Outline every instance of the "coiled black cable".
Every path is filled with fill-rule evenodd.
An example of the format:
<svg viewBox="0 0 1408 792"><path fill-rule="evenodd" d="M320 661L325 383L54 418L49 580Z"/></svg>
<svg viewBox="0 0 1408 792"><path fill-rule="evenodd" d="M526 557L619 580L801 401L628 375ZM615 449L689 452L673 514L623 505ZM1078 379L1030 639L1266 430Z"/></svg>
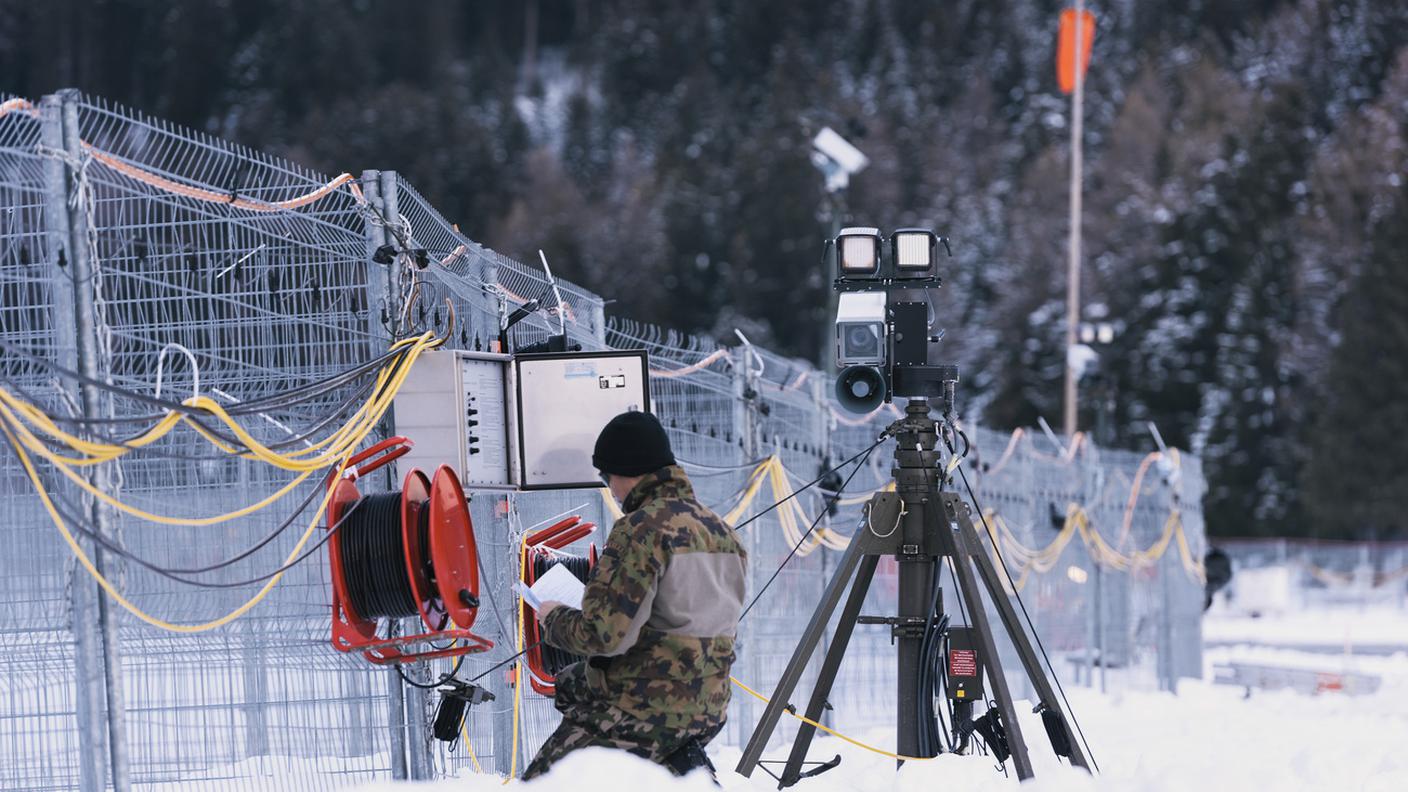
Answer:
<svg viewBox="0 0 1408 792"><path fill-rule="evenodd" d="M918 693L919 703L917 728L919 756L935 756L945 750L935 705L941 663L939 655L948 630L948 618L943 612L943 602L940 567L943 563L941 558L934 567L931 579L931 604L927 610L921 644L918 680Z"/></svg>
<svg viewBox="0 0 1408 792"><path fill-rule="evenodd" d="M343 527L340 539L340 559L352 610L364 619L415 617L419 612L406 567L404 538L401 522L401 492L389 492L364 496L357 503L356 512ZM428 515L428 507L423 505L420 511Z"/></svg>
<svg viewBox="0 0 1408 792"><path fill-rule="evenodd" d="M578 579L585 583L592 567L589 559L581 556L562 554L545 554L539 553L534 555L532 562L534 580L538 580L554 566L563 565ZM585 658L550 645L544 641L541 647L541 655L544 671L551 675L555 676L568 666Z"/></svg>

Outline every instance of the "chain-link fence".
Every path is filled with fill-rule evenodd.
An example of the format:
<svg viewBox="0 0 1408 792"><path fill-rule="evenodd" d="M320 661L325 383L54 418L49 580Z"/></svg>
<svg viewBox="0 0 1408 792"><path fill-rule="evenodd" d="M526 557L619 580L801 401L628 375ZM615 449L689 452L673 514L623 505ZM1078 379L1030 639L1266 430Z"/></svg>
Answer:
<svg viewBox="0 0 1408 792"><path fill-rule="evenodd" d="M31 103L5 97L0 109L0 364L6 388L55 417L98 419L87 426L97 437L110 417L152 413L139 396L201 393L231 408L256 401L243 424L259 442L297 451L366 401L366 383L355 379L295 403L283 395L383 355L391 340L432 330L458 348L494 350L504 316L530 300L545 306L510 331L513 349L564 330L586 349L645 348L651 356L652 400L703 503L742 520L801 489L839 462L849 482L830 515L817 486L743 529L751 557L749 589L756 592L796 550L741 628L737 677L764 692L776 681L870 493L890 485L891 446L863 454L898 411L857 418L835 412L825 374L747 345L733 348L620 319L606 320L601 297L550 278L466 239L395 173L370 171L333 178L71 92ZM505 774L522 767L557 721L549 699L513 686L510 658L519 642L519 613L511 594L523 531L565 513L608 525L611 513L599 490L474 494L471 506L484 575L479 630L496 648L462 661L461 677L479 677L497 698L472 710L465 740L451 750L428 735L434 696L329 644L330 586L326 556L316 545L317 476L300 478L252 459L211 455L205 438L184 427L146 447L70 479L57 465L0 455L0 784L4 789L263 788L272 777L313 790L376 777L429 778L477 769ZM1009 435L967 426L972 448L963 464L978 493L980 511L1063 681L1153 687L1201 673L1202 476L1197 460L1173 451L1140 456L1020 431ZM830 717L843 729L889 724L894 707L894 654L885 628L860 626L838 680ZM57 531L36 480L70 529L85 527L150 567ZM895 565L882 563L867 613L894 613ZM736 695L728 738L741 743L759 711L752 699ZM172 521L163 525L95 500L85 485ZM212 524L190 524L198 517L234 512L282 493L273 506ZM448 660L407 667L412 680L433 680L453 666ZM130 611L94 585L98 574L127 599ZM88 386L56 371L54 365L92 377ZM307 555L270 585L271 570ZM380 474L364 490L397 480Z"/></svg>

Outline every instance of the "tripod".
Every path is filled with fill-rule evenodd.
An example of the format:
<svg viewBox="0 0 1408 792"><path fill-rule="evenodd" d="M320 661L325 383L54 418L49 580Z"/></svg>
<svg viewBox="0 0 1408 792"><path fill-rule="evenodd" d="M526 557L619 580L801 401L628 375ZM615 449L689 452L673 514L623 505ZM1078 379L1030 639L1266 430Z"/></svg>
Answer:
<svg viewBox="0 0 1408 792"><path fill-rule="evenodd" d="M897 754L910 757L922 756L919 744L921 649L933 616L935 579L946 560L952 566L978 655L987 672L1017 774L1023 781L1034 774L978 584L981 580L1039 698L1038 708L1054 747L1075 765L1088 769L1086 757L1072 736L1049 681L1002 585L1000 573L982 549L967 506L956 493L940 490L944 477L937 448L939 428L925 399L910 399L904 416L886 431L896 437L895 492L876 493L867 504L866 516L829 583L742 755L736 771L750 777L776 727L852 576L855 576L805 713L810 721L819 721L856 623L889 623L898 645ZM898 617L862 617L860 612L881 555L898 560ZM798 782L816 727L805 722L800 726L779 782L779 789ZM951 386L945 389L946 402L951 400Z"/></svg>

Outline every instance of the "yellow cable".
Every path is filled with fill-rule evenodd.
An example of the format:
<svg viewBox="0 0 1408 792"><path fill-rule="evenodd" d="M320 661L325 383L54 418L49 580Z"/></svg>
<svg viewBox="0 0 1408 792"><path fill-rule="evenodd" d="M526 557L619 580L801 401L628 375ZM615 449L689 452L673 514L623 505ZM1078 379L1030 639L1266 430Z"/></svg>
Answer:
<svg viewBox="0 0 1408 792"><path fill-rule="evenodd" d="M511 761L509 774L502 783L507 784L516 777L519 748L520 718L520 707L522 696L522 690L525 680L523 651L524 623L526 606L519 596L517 627L515 639L515 650L520 654L515 666L516 672L514 678L514 697L512 719L512 736ZM520 536L520 579L527 564L527 547Z"/></svg>
<svg viewBox="0 0 1408 792"><path fill-rule="evenodd" d="M131 516L163 525L184 526L204 526L218 524L249 515L259 511L278 501L310 477L312 472L301 473L287 484L260 501L228 513L206 517L190 518L171 517L152 513L118 500L94 485L83 476L55 459L46 447L33 448L28 441L33 438L22 425L16 425L14 417L5 406L0 405L0 416L7 420L8 424L22 435L22 440L15 441L20 445L29 446L52 464L61 473L97 499Z"/></svg>
<svg viewBox="0 0 1408 792"><path fill-rule="evenodd" d="M483 775L484 771L472 747L466 727L467 719L462 721L460 727L461 738L465 746L476 772Z"/></svg>
<svg viewBox="0 0 1408 792"><path fill-rule="evenodd" d="M744 493L738 504L721 517L731 525L736 524L742 516L751 506L766 476L772 457L762 462L751 471Z"/></svg>
<svg viewBox="0 0 1408 792"><path fill-rule="evenodd" d="M54 453L33 434L4 403L0 403L0 415L8 419L20 436L23 445L42 456L67 477L96 498L127 514L159 524L199 526L216 524L248 515L264 509L293 490L314 472L329 465L307 469L281 489L259 502L225 514L199 518L177 518L154 514L125 503L100 490L72 469L66 459ZM409 372L410 365L399 366L384 393L365 404L357 413L367 415L357 423L348 423L323 443L335 442L335 451L344 456L366 438L389 407ZM413 361L425 347L428 335L419 338L416 347L406 359L407 364ZM233 428L239 428L215 402L205 401L216 407L226 423ZM378 387L385 382L386 370L378 376ZM301 462L296 467L305 468L310 462ZM9 401L1 396L0 401Z"/></svg>
<svg viewBox="0 0 1408 792"><path fill-rule="evenodd" d="M850 737L811 719L797 713L790 709L784 710L793 717L861 749L893 759L905 761L928 761L935 757L917 757L898 754L876 747ZM744 691L765 703L770 703L768 698L747 686L735 677L730 676L730 680Z"/></svg>
<svg viewBox="0 0 1408 792"><path fill-rule="evenodd" d="M55 455L53 461L76 465L88 465L110 460L152 443L169 433L179 422L186 421L196 431L221 450L248 458L257 458L289 469L304 470L326 467L342 455L347 437L361 434L361 428L378 420L420 353L441 343L429 333L397 342L390 347L392 351L411 345L413 350L393 368L379 370L375 390L380 393L361 406L341 428L323 440L287 454L279 454L256 443L249 452L241 452L213 435L183 413L171 411L143 434L123 445L92 442L64 432L40 410L0 388L0 400L8 404L44 433L64 442L71 448L87 455L90 459L77 459ZM249 436L219 404L204 396L186 400L183 404L208 410L243 438ZM299 458L331 445L334 449L314 460L299 461ZM393 386L382 391L389 378Z"/></svg>
<svg viewBox="0 0 1408 792"><path fill-rule="evenodd" d="M45 489L29 456L6 424L0 422L0 428L11 442L50 517L81 565L117 603L141 620L155 627L177 633L198 633L218 628L238 618L261 602L281 579L285 571L279 572L270 578L258 592L246 602L225 615L212 621L191 625L175 624L146 613L122 595L116 588L94 565L65 524ZM324 513L333 496L334 488L329 487L307 529L281 566L291 563L298 555L321 521ZM344 458L337 466L336 476L340 478L348 462Z"/></svg>

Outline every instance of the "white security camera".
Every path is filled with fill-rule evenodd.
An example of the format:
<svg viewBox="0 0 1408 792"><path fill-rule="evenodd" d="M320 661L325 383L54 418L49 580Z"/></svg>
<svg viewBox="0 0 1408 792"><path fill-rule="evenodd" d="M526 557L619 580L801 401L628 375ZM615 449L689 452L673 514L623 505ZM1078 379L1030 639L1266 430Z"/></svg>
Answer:
<svg viewBox="0 0 1408 792"><path fill-rule="evenodd" d="M825 127L813 138L812 163L823 172L827 191L833 193L846 188L850 177L864 169L868 164L868 158L858 149L829 127Z"/></svg>
<svg viewBox="0 0 1408 792"><path fill-rule="evenodd" d="M815 150L829 158L848 175L853 175L864 169L868 164L868 158L857 148L829 127L824 127L814 138L812 142Z"/></svg>
<svg viewBox="0 0 1408 792"><path fill-rule="evenodd" d="M882 292L848 292L840 294L836 320L837 340L837 363L841 366L863 365L870 366L883 366L886 359L886 295Z"/></svg>

